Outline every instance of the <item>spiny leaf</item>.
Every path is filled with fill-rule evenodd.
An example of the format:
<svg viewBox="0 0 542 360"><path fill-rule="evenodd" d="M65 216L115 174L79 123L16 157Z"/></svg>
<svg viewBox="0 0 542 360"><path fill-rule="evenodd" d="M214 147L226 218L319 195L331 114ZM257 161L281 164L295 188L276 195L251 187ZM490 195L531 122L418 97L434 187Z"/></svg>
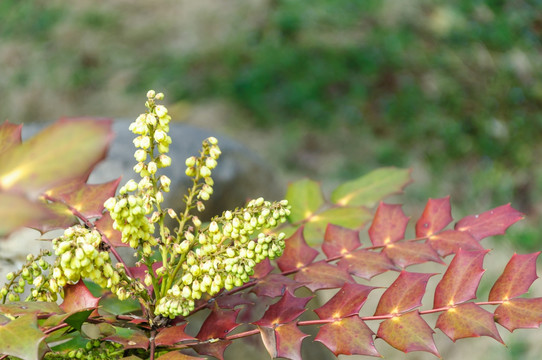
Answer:
<svg viewBox="0 0 542 360"><path fill-rule="evenodd" d="M217 306L222 309L233 309L238 306L243 305L249 305L253 303L244 297L245 294L241 294L237 293L238 294L229 294L224 296L220 296L215 299Z"/></svg>
<svg viewBox="0 0 542 360"><path fill-rule="evenodd" d="M473 303L466 303L451 308L440 315L436 323L436 327L443 331L454 343L457 339L484 336L489 336L502 343L503 342L495 325L493 314L483 309L479 306Z"/></svg>
<svg viewBox="0 0 542 360"><path fill-rule="evenodd" d="M282 272L294 270L305 266L311 263L315 259L318 254L318 251L307 245L303 235L303 225L290 237L285 240L286 245L282 256L276 261L280 269Z"/></svg>
<svg viewBox="0 0 542 360"><path fill-rule="evenodd" d="M296 274L294 278L297 282L301 282L312 291L323 289L339 288L346 282L354 282L354 280L344 268L329 264L323 260L309 265L301 269Z"/></svg>
<svg viewBox="0 0 542 360"><path fill-rule="evenodd" d="M158 346L170 346L176 343L187 340L195 340L195 338L186 334L185 330L187 323L177 326L173 326L161 329L157 335L155 339L155 344Z"/></svg>
<svg viewBox="0 0 542 360"><path fill-rule="evenodd" d="M45 205L53 214L54 212L54 217L48 218L35 225L33 225L30 227L39 231L43 234L56 229L64 229L74 225L79 224L79 220L65 205L61 203L52 202Z"/></svg>
<svg viewBox="0 0 542 360"><path fill-rule="evenodd" d="M216 342L193 346L192 347L196 352L202 355L207 355L212 356L220 360L224 360L224 353L226 349L233 341L227 340L222 340Z"/></svg>
<svg viewBox="0 0 542 360"><path fill-rule="evenodd" d="M81 326L81 332L86 338L93 339L101 339L109 336L113 336L117 332L115 327L108 323L102 322L97 324L89 323L83 323ZM135 344L134 348L143 348L141 343L139 344Z"/></svg>
<svg viewBox="0 0 542 360"><path fill-rule="evenodd" d="M14 231L22 227L34 227L51 218L56 219L57 215L42 202L32 201L20 194L0 191L0 217L2 220L0 223L0 239L7 236Z"/></svg>
<svg viewBox="0 0 542 360"><path fill-rule="evenodd" d="M99 231L105 235L108 239L112 246L117 247L127 247L130 245L121 241L122 235L120 231L113 229L113 221L110 216L109 212L105 212L95 223L95 225Z"/></svg>
<svg viewBox="0 0 542 360"><path fill-rule="evenodd" d="M444 257L453 253L457 253L460 248L465 251L476 250L484 250L483 246L473 237L469 233L455 230L448 230L429 236L427 241L432 248L435 249L440 256Z"/></svg>
<svg viewBox="0 0 542 360"><path fill-rule="evenodd" d="M263 343L265 347L271 358L276 358L277 356L277 352L276 339L275 330L272 328L265 327L261 326L258 326L262 340Z"/></svg>
<svg viewBox="0 0 542 360"><path fill-rule="evenodd" d="M202 359L204 358L192 356L185 354L184 354L179 351L171 351L158 357L156 360L191 360Z"/></svg>
<svg viewBox="0 0 542 360"><path fill-rule="evenodd" d="M42 358L44 354L48 349L46 344L41 341L45 338L45 334L38 329L36 314L25 314L3 325L0 325L0 354L15 356L24 360L37 360Z"/></svg>
<svg viewBox="0 0 542 360"><path fill-rule="evenodd" d="M522 255L514 254L506 266L502 274L494 284L489 294L489 301L507 300L521 295L527 292L532 283L538 278L536 271L536 261L540 253L539 251L535 253Z"/></svg>
<svg viewBox="0 0 542 360"><path fill-rule="evenodd" d="M358 314L361 308L365 302L370 292L376 288L355 283L345 283L341 289L328 301L322 306L314 310L316 312L320 319L339 319Z"/></svg>
<svg viewBox="0 0 542 360"><path fill-rule="evenodd" d="M409 241L411 242L400 242L387 245L382 251L387 257L391 259L394 264L401 268L405 268L411 265L423 263L430 261L436 262L444 265L444 263L432 247L426 243L420 243Z"/></svg>
<svg viewBox="0 0 542 360"><path fill-rule="evenodd" d="M395 314L407 311L415 308L421 306L421 300L425 292L426 286L429 278L436 274L417 273L402 271L397 278L382 295L378 304L375 315L380 315Z"/></svg>
<svg viewBox="0 0 542 360"><path fill-rule="evenodd" d="M456 223L455 229L459 231L465 231L472 235L475 239L480 240L487 237L495 235L504 234L508 227L523 218L523 214L511 207L510 203L493 209L480 214L467 216Z"/></svg>
<svg viewBox="0 0 542 360"><path fill-rule="evenodd" d="M63 314L65 313L56 303L52 302L30 302L21 301L17 302L13 302L8 304L0 304L0 313L12 316L17 316L31 314Z"/></svg>
<svg viewBox="0 0 542 360"><path fill-rule="evenodd" d="M92 309L84 310L80 310L72 314L65 319L64 322L69 325L75 329L79 331L81 331L83 323L88 319L91 314L91 313L96 310L91 308Z"/></svg>
<svg viewBox="0 0 542 360"><path fill-rule="evenodd" d="M496 321L511 332L518 328L538 328L542 322L542 298L516 298L504 302L499 306L497 308L494 313Z"/></svg>
<svg viewBox="0 0 542 360"><path fill-rule="evenodd" d="M358 248L361 244L359 237L359 231L356 231L332 224L328 224L324 236L324 241L321 247L328 259L342 255Z"/></svg>
<svg viewBox="0 0 542 360"><path fill-rule="evenodd" d="M444 198L434 199L429 199L422 215L416 224L416 236L419 238L427 237L439 232L447 226L453 219L451 213L450 197L448 196Z"/></svg>
<svg viewBox="0 0 542 360"><path fill-rule="evenodd" d="M381 202L376 211L373 221L369 230L369 236L371 241L374 246L383 246L403 239L409 218L405 216L401 208L401 205L391 204L386 204Z"/></svg>
<svg viewBox="0 0 542 360"><path fill-rule="evenodd" d="M286 198L291 206L291 212L289 216L289 220L294 223L308 219L323 205L324 201L321 189L320 184L314 181L307 179L303 179L290 184L287 189Z"/></svg>
<svg viewBox="0 0 542 360"><path fill-rule="evenodd" d="M119 300L117 296L111 293L101 296L100 303L100 310L104 310L111 314L116 315L120 315L135 312L141 310L141 305L138 300L131 298L123 300Z"/></svg>
<svg viewBox="0 0 542 360"><path fill-rule="evenodd" d="M317 244L321 244L328 224L333 224L347 228L356 230L360 230L372 217L371 213L364 207L342 207L333 207L318 213L309 218L309 219L305 226L305 237L308 243L312 245Z"/></svg>
<svg viewBox="0 0 542 360"><path fill-rule="evenodd" d="M399 169L390 167L378 169L357 179L344 183L336 188L331 195L332 202L342 205L354 205L372 207L377 202L390 195L399 193L412 181L410 175L411 170L405 169Z"/></svg>
<svg viewBox="0 0 542 360"><path fill-rule="evenodd" d="M356 276L369 280L374 276L389 270L399 270L390 260L386 255L380 252L369 251L360 249L344 255L342 259L339 261L338 265L347 269L348 272Z"/></svg>
<svg viewBox="0 0 542 360"><path fill-rule="evenodd" d="M268 275L271 271L273 271L274 267L270 262L268 258L265 258L265 259L258 263L254 268L254 274L250 277L253 279L259 279L263 278Z"/></svg>
<svg viewBox="0 0 542 360"><path fill-rule="evenodd" d="M370 328L357 316L351 316L322 326L314 340L321 342L337 356L342 354L345 355L353 355L355 354L380 357L380 355L374 346L373 336L374 334Z"/></svg>
<svg viewBox="0 0 542 360"><path fill-rule="evenodd" d="M4 189L17 189L33 196L37 195L41 192L70 179L76 178L88 173L104 156L112 135L110 128L112 120L81 119L77 120L61 119L29 140L18 146L12 148L3 154L3 160L0 164L0 187Z"/></svg>
<svg viewBox="0 0 542 360"><path fill-rule="evenodd" d="M86 286L83 281L79 281L73 285L69 284L64 287L64 300L60 307L66 312L71 312L90 309L91 308L97 308L100 300L100 298L94 297L91 293ZM97 312L93 315L98 315Z"/></svg>
<svg viewBox="0 0 542 360"><path fill-rule="evenodd" d="M301 360L301 345L303 339L310 336L300 331L295 323L289 323L287 324L279 325L275 330L277 346L277 352L278 356L293 360Z"/></svg>
<svg viewBox="0 0 542 360"><path fill-rule="evenodd" d="M255 293L256 295L261 296L276 297L284 295L286 289L292 293L299 287L303 286L303 283L298 282L288 277L278 274L270 274L258 281L251 291Z"/></svg>
<svg viewBox="0 0 542 360"><path fill-rule="evenodd" d="M118 327L114 327L116 333L103 339L122 344L125 349L147 349L149 345L149 340L145 333L138 329L134 329Z"/></svg>
<svg viewBox="0 0 542 360"><path fill-rule="evenodd" d="M467 251L459 250L451 262L443 277L437 286L435 291L434 304L434 308L439 308L458 304L476 298L476 293L481 277L485 270L482 268L484 257L489 250L481 251Z"/></svg>
<svg viewBox="0 0 542 360"><path fill-rule="evenodd" d="M215 307L203 323L199 332L196 337L201 340L216 339L224 338L225 336L239 325L236 321L237 316L239 312L239 309L234 310L228 309L216 309Z"/></svg>
<svg viewBox="0 0 542 360"><path fill-rule="evenodd" d="M269 327L274 327L279 324L289 323L294 320L307 310L305 306L312 297L299 298L294 296L288 291L286 291L282 298L276 303L270 306L260 320L254 322L255 325Z"/></svg>
<svg viewBox="0 0 542 360"><path fill-rule="evenodd" d="M433 335L434 331L429 326L421 317L417 311L413 311L408 313L385 320L380 325L376 335L395 348L406 353L413 351L424 351L429 352L440 358L440 356L433 339Z"/></svg>
<svg viewBox="0 0 542 360"><path fill-rule="evenodd" d="M10 123L7 121L0 125L0 160L3 153L12 148L15 147L21 143L21 133L22 125L18 125Z"/></svg>

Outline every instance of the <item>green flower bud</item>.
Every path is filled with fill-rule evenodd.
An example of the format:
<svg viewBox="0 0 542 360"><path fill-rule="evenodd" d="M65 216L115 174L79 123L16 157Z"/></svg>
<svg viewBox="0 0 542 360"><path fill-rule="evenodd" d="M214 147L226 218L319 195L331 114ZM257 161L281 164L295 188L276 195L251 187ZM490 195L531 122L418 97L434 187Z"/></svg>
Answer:
<svg viewBox="0 0 542 360"><path fill-rule="evenodd" d="M214 137L211 137L207 138L207 141L212 145L216 145L218 144L218 140Z"/></svg>
<svg viewBox="0 0 542 360"><path fill-rule="evenodd" d="M154 95L156 95L154 90L149 90L147 93L147 98L151 100L152 99L156 96Z"/></svg>
<svg viewBox="0 0 542 360"><path fill-rule="evenodd" d="M196 164L196 157L194 156L187 158L185 162L185 165L188 167L194 167Z"/></svg>
<svg viewBox="0 0 542 360"><path fill-rule="evenodd" d="M204 178L211 176L211 171L208 167L204 166L202 166L199 171L200 176Z"/></svg>
<svg viewBox="0 0 542 360"><path fill-rule="evenodd" d="M13 272L9 272L6 276L6 278L9 282L10 281L14 279L14 274Z"/></svg>
<svg viewBox="0 0 542 360"><path fill-rule="evenodd" d="M147 153L146 151L142 149L139 149L135 151L134 156L135 160L139 162L144 162L147 158Z"/></svg>

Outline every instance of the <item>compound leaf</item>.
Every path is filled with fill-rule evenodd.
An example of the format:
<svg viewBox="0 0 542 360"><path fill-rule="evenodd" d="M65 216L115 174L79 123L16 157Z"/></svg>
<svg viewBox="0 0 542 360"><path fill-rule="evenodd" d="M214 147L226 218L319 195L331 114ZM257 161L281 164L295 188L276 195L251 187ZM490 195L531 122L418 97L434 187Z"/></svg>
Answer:
<svg viewBox="0 0 542 360"><path fill-rule="evenodd" d="M422 215L416 224L416 237L421 238L430 236L439 232L445 228L453 219L451 213L450 197L448 195L447 197L435 199L429 199L423 212Z"/></svg>
<svg viewBox="0 0 542 360"><path fill-rule="evenodd" d="M321 342L337 356L341 354L346 355L351 355L355 354L380 357L380 355L374 346L373 331L357 316L351 316L322 326L314 340Z"/></svg>
<svg viewBox="0 0 542 360"><path fill-rule="evenodd" d="M324 241L321 246L325 255L329 258L340 256L358 248L361 244L359 237L359 231L346 228L332 224L328 224L324 236Z"/></svg>
<svg viewBox="0 0 542 360"><path fill-rule="evenodd" d="M303 235L303 225L290 237L285 240L286 245L282 256L276 261L281 271L291 271L305 266L311 263L315 259L319 252L313 248L308 246Z"/></svg>
<svg viewBox="0 0 542 360"><path fill-rule="evenodd" d="M301 345L303 339L310 336L300 331L295 323L289 323L287 324L279 325L275 330L277 349L277 356L293 360L302 360L301 355Z"/></svg>
<svg viewBox="0 0 542 360"><path fill-rule="evenodd" d="M493 209L480 214L467 216L456 223L455 229L459 231L465 231L472 235L475 239L480 240L487 237L495 235L504 234L508 227L523 218L523 214L511 207L510 203Z"/></svg>
<svg viewBox="0 0 542 360"><path fill-rule="evenodd" d="M304 286L308 288L313 292L320 289L340 288L346 282L354 282L354 280L344 268L329 264L323 260L309 265L301 269L295 274L295 281L304 283Z"/></svg>
<svg viewBox="0 0 542 360"><path fill-rule="evenodd" d="M409 219L403 212L401 205L395 204L386 204L381 202L376 211L373 221L369 230L369 236L371 241L374 246L384 246L388 244L396 242L403 239Z"/></svg>
<svg viewBox="0 0 542 360"><path fill-rule="evenodd" d="M386 255L381 252L368 251L366 250L360 249L344 255L342 259L339 261L338 265L347 269L348 272L356 276L369 280L374 276L390 270L399 270L390 260Z"/></svg>
<svg viewBox="0 0 542 360"><path fill-rule="evenodd" d="M358 314L361 308L365 302L369 294L374 288L369 286L355 283L345 283L341 289L328 301L322 306L314 310L316 312L320 319L339 319Z"/></svg>
<svg viewBox="0 0 542 360"><path fill-rule="evenodd" d="M473 303L466 303L451 308L440 315L436 323L436 327L443 331L454 343L457 339L484 336L489 336L502 343L504 343L500 336L496 327L493 314L483 309L479 306Z"/></svg>
<svg viewBox="0 0 542 360"><path fill-rule="evenodd" d="M489 296L489 301L507 300L521 295L527 292L532 283L538 278L536 271L536 261L540 253L539 251L535 253L522 255L514 254L506 266L502 274L497 280L490 291Z"/></svg>
<svg viewBox="0 0 542 360"><path fill-rule="evenodd" d="M312 297L299 298L291 294L290 291L286 291L280 300L276 303L269 306L269 307L260 320L254 322L255 325L267 327L274 327L280 324L288 323L294 320L307 310L305 306Z"/></svg>
<svg viewBox="0 0 542 360"><path fill-rule="evenodd" d="M290 184L287 189L286 198L291 206L291 212L289 216L290 222L295 223L308 219L324 204L324 200L321 188L319 183L308 179L303 179Z"/></svg>
<svg viewBox="0 0 542 360"><path fill-rule="evenodd" d="M476 250L484 250L483 246L473 237L467 232L452 230L447 230L430 236L427 241L432 248L442 257L455 253L460 249L465 251Z"/></svg>

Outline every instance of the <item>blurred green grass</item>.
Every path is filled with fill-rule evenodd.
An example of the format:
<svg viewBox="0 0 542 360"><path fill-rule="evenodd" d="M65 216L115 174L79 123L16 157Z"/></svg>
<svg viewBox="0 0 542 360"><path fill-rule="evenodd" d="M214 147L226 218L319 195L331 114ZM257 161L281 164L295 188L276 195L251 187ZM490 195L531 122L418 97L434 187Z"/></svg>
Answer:
<svg viewBox="0 0 542 360"><path fill-rule="evenodd" d="M18 122L51 120L64 115L136 117L142 94L151 87L167 93L167 103L204 107L211 101L225 102L232 112L214 114L221 120L211 124L261 151L290 178L305 175L334 184L380 166L414 167L418 183L410 187L406 199L423 205L425 198L451 195L458 215L480 211L508 202L528 214L531 221L505 238L528 250L539 248L542 174L540 169L542 121L542 61L542 0L398 1L269 0L252 2L232 1L228 6L216 1L170 1L157 5L142 1L102 3L84 0L68 4L62 1L8 0L0 2L0 118Z"/></svg>

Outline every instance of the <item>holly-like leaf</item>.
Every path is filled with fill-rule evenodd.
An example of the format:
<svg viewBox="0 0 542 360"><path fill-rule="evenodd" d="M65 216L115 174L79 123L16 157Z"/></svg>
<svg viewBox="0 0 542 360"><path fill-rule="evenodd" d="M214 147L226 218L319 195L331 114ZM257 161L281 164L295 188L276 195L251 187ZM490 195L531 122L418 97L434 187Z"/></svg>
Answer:
<svg viewBox="0 0 542 360"><path fill-rule="evenodd" d="M285 291L288 290L292 293L298 288L304 285L304 283L301 283L290 278L279 274L270 274L265 277L256 283L256 284L251 291L257 295L260 296L276 297L284 295Z"/></svg>
<svg viewBox="0 0 542 360"><path fill-rule="evenodd" d="M352 251L359 247L361 243L359 239L359 231L357 231L332 224L328 224L324 236L324 241L321 247L327 258L331 258L343 255Z"/></svg>
<svg viewBox="0 0 542 360"><path fill-rule="evenodd" d="M18 316L30 314L64 314L64 312L56 303L52 302L30 302L21 301L17 302L13 302L8 304L0 304L0 313L7 315L14 316Z"/></svg>
<svg viewBox="0 0 542 360"><path fill-rule="evenodd" d="M60 307L66 312L76 312L82 310L86 310L92 308L97 308L100 300L100 298L94 297L87 287L83 281L79 281L73 285L69 284L64 287L64 300ZM97 312L93 315L98 315Z"/></svg>
<svg viewBox="0 0 542 360"><path fill-rule="evenodd" d="M476 298L476 292L481 278L485 270L482 268L484 257L489 250L481 251L467 251L459 250L456 254L435 290L434 304L434 308L439 308L458 304Z"/></svg>
<svg viewBox="0 0 542 360"><path fill-rule="evenodd" d="M523 218L523 214L511 207L510 203L493 209L480 214L467 216L456 223L455 229L459 231L465 231L472 235L475 239L480 240L490 236L504 234L505 232L510 226Z"/></svg>
<svg viewBox="0 0 542 360"><path fill-rule="evenodd" d="M301 269L296 274L294 278L297 282L305 283L304 286L308 288L313 292L322 289L340 288L346 282L354 282L354 280L344 268L329 264L323 260L309 265Z"/></svg>
<svg viewBox="0 0 542 360"><path fill-rule="evenodd" d="M357 179L344 183L336 188L331 195L331 202L342 205L355 205L360 206L373 207L377 202L390 195L400 193L411 181L410 170L406 169L400 169L389 167L378 169Z"/></svg>
<svg viewBox="0 0 542 360"><path fill-rule="evenodd" d="M518 298L505 301L499 306L497 308L494 313L496 321L511 332L518 328L538 328L542 322L542 298Z"/></svg>
<svg viewBox="0 0 542 360"><path fill-rule="evenodd" d="M321 188L319 183L308 179L303 179L290 184L287 189L286 198L291 206L291 212L289 216L290 222L294 223L303 221L309 218L324 204L324 200Z"/></svg>
<svg viewBox="0 0 542 360"><path fill-rule="evenodd" d="M402 271L397 278L382 295L378 304L375 314L376 316L380 315L395 314L411 310L422 305L421 301L425 291L429 278L436 274L417 273Z"/></svg>
<svg viewBox="0 0 542 360"><path fill-rule="evenodd" d="M139 329L135 329L118 327L114 327L116 333L113 335L104 338L104 340L107 340L122 344L125 349L147 349L149 345L149 340L145 333Z"/></svg>
<svg viewBox="0 0 542 360"><path fill-rule="evenodd" d="M184 354L179 351L171 351L158 357L156 360L193 360L202 359L204 358L192 356L185 354Z"/></svg>
<svg viewBox="0 0 542 360"><path fill-rule="evenodd" d="M250 277L253 279L259 279L263 278L269 274L274 268L273 264L272 266L269 259L265 257L265 259L258 263L254 268L254 272L252 276Z"/></svg>
<svg viewBox="0 0 542 360"><path fill-rule="evenodd" d="M282 298L276 303L270 306L264 314L262 318L254 323L255 325L269 327L274 327L280 324L288 323L296 319L306 310L305 306L312 297L299 298L294 296L288 291L286 291Z"/></svg>
<svg viewBox="0 0 542 360"><path fill-rule="evenodd" d="M120 231L113 229L113 221L110 216L109 212L105 212L95 223L96 228L102 233L106 236L112 246L117 247L127 247L130 245L121 241L122 237L122 233Z"/></svg>
<svg viewBox="0 0 542 360"><path fill-rule="evenodd" d="M450 200L449 196L444 198L434 199L429 199L422 215L416 224L416 236L419 238L428 237L441 231L452 221Z"/></svg>
<svg viewBox="0 0 542 360"><path fill-rule="evenodd" d="M41 234L57 229L64 229L74 225L79 224L79 220L66 205L61 203L55 202L51 202L44 205L55 215L42 221L38 224L30 226L32 228L38 230Z"/></svg>
<svg viewBox="0 0 542 360"><path fill-rule="evenodd" d="M45 337L45 335L38 327L36 314L25 314L3 325L0 325L0 354L14 356L26 360L34 360L41 359L48 349L46 345L42 342Z"/></svg>
<svg viewBox="0 0 542 360"><path fill-rule="evenodd" d="M286 245L282 256L277 261L280 270L284 272L298 269L312 263L318 254L318 251L307 245L303 235L303 225L290 237L285 240Z"/></svg>
<svg viewBox="0 0 542 360"><path fill-rule="evenodd" d="M43 203L38 201L32 201L20 194L0 191L0 217L2 220L0 223L0 239L5 237L14 231L22 227L36 227L41 223L49 219L56 219L57 215Z"/></svg>
<svg viewBox="0 0 542 360"><path fill-rule="evenodd" d="M81 326L81 332L86 338L93 339L101 339L109 336L113 336L117 332L115 327L108 323L104 322L94 324L92 323L83 323Z"/></svg>
<svg viewBox="0 0 542 360"><path fill-rule="evenodd" d="M233 341L227 340L222 340L210 343L206 343L202 345L196 345L192 347L195 351L202 355L212 356L220 360L224 360L224 353L226 349Z"/></svg>
<svg viewBox="0 0 542 360"><path fill-rule="evenodd" d="M259 329L261 337L264 345L271 358L273 359L277 357L277 351L276 340L275 329L261 326L258 326L258 331Z"/></svg>
<svg viewBox="0 0 542 360"><path fill-rule="evenodd" d="M473 237L469 233L455 230L447 230L430 236L427 241L432 248L442 257L455 253L460 249L467 251L476 250L484 250L483 246Z"/></svg>
<svg viewBox="0 0 542 360"><path fill-rule="evenodd" d="M301 355L301 346L303 339L310 336L300 331L295 323L289 323L287 324L279 325L275 330L277 346L277 353L279 357L281 357L293 360L302 360Z"/></svg>
<svg viewBox="0 0 542 360"><path fill-rule="evenodd" d="M347 228L356 230L360 230L372 217L370 212L365 207L333 207L312 216L305 225L305 237L308 243L312 245L317 244L321 244L328 224L333 224Z"/></svg>
<svg viewBox="0 0 542 360"><path fill-rule="evenodd" d="M369 280L374 276L390 270L399 270L390 260L386 255L380 252L369 251L360 249L344 255L338 264L341 267L346 268L348 272L356 276Z"/></svg>
<svg viewBox="0 0 542 360"><path fill-rule="evenodd" d="M396 242L403 239L409 218L405 216L400 205L392 204L386 204L381 202L376 211L373 221L369 230L369 236L373 246L384 246L388 244Z"/></svg>
<svg viewBox="0 0 542 360"><path fill-rule="evenodd" d="M373 333L371 329L357 316L351 316L322 326L314 340L321 342L336 355L353 355L355 354L380 357L380 355L374 346Z"/></svg>
<svg viewBox="0 0 542 360"><path fill-rule="evenodd" d="M203 340L224 338L227 334L240 325L235 321L240 310L238 309L234 310L228 309L216 309L215 307L203 323L197 336L198 339Z"/></svg>
<svg viewBox="0 0 542 360"><path fill-rule="evenodd" d="M436 327L443 331L454 343L457 339L473 337L488 336L502 343L504 342L501 338L495 325L493 314L483 309L479 306L473 303L466 303L451 308L440 315L436 323Z"/></svg>
<svg viewBox="0 0 542 360"><path fill-rule="evenodd" d="M35 196L48 189L71 179L76 178L88 173L105 156L106 150L112 137L110 120L82 119L63 119L58 121L27 141L18 146L11 148L3 154L3 160L0 164L0 187L4 189L16 189Z"/></svg>
<svg viewBox="0 0 542 360"><path fill-rule="evenodd" d="M123 300L119 300L117 296L111 293L110 293L101 297L99 304L100 304L100 310L104 310L111 314L116 315L120 315L135 312L141 310L141 305L139 301L131 298Z"/></svg>
<svg viewBox="0 0 542 360"><path fill-rule="evenodd" d="M21 143L21 133L22 125L18 125L10 123L7 121L0 125L0 160L3 152L4 153L10 149L17 146Z"/></svg>
<svg viewBox="0 0 542 360"><path fill-rule="evenodd" d="M489 294L489 301L507 300L521 295L527 292L532 283L538 278L536 271L536 261L541 252L537 252L535 253L522 255L514 254L506 266L502 274L494 284Z"/></svg>
<svg viewBox="0 0 542 360"><path fill-rule="evenodd" d="M83 323L84 323L95 310L96 309L90 308L92 309L84 310L80 310L72 314L65 318L64 322L69 325L75 329L79 331L81 331Z"/></svg>
<svg viewBox="0 0 542 360"><path fill-rule="evenodd" d="M231 294L220 296L215 299L217 306L222 309L233 309L238 306L243 305L247 305L254 304L248 300L244 297L245 293L237 293L235 294Z"/></svg>
<svg viewBox="0 0 542 360"><path fill-rule="evenodd" d="M358 314L361 308L365 302L369 294L374 288L369 286L355 283L345 283L341 289L328 301L322 306L314 310L316 312L320 319L339 319Z"/></svg>
<svg viewBox="0 0 542 360"><path fill-rule="evenodd" d="M434 331L429 326L421 317L417 311L413 311L408 313L385 320L380 325L376 335L395 348L406 353L413 351L424 351L429 352L440 358L440 356L433 339L433 335Z"/></svg>
<svg viewBox="0 0 542 360"><path fill-rule="evenodd" d="M402 242L390 244L385 247L382 252L389 258L391 259L394 264L401 268L405 268L411 265L423 263L430 261L436 262L441 264L445 264L440 258L433 248L428 243L420 243L409 241L411 242Z"/></svg>
<svg viewBox="0 0 542 360"><path fill-rule="evenodd" d="M157 335L155 339L155 344L158 346L170 346L182 341L189 340L195 340L195 338L190 336L185 333L185 329L188 323L184 323L184 324L176 326L166 327L168 328L162 328Z"/></svg>

